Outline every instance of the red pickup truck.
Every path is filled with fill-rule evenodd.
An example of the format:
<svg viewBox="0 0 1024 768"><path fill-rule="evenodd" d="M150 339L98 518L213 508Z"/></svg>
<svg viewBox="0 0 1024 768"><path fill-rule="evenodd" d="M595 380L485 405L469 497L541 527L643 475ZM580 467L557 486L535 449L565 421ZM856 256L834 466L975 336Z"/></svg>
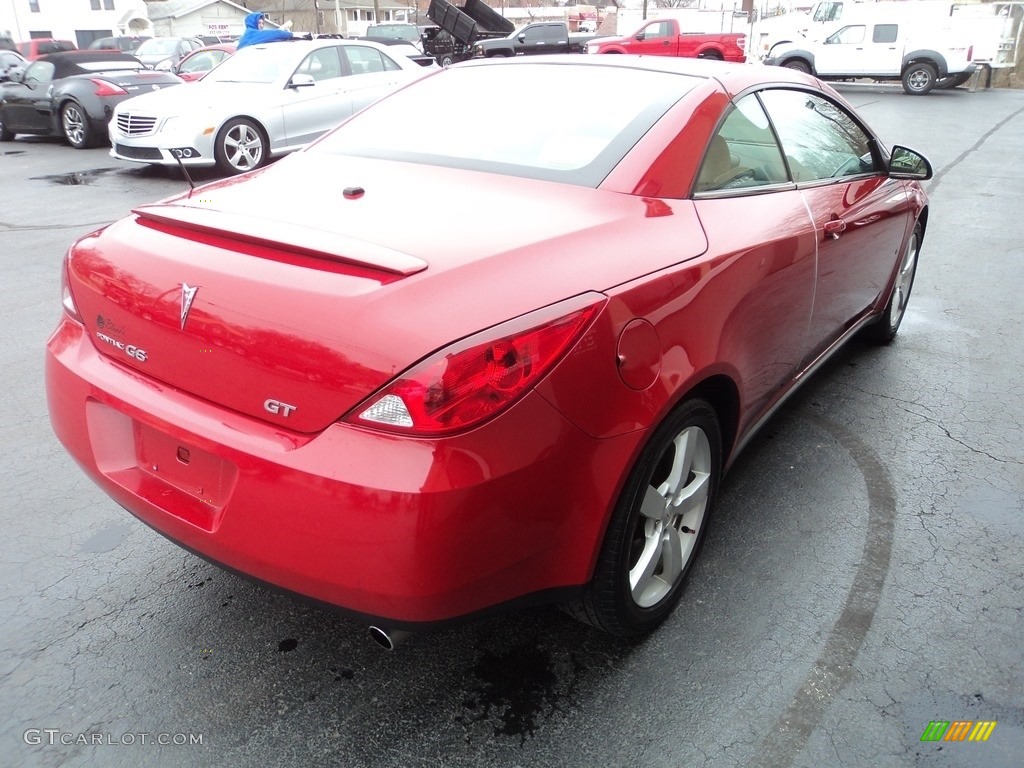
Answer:
<svg viewBox="0 0 1024 768"><path fill-rule="evenodd" d="M602 37L587 43L587 53L605 53L658 55L663 56L707 58L741 63L745 62L746 35L739 33L698 33L682 32L678 20L649 20L632 35L621 37Z"/></svg>

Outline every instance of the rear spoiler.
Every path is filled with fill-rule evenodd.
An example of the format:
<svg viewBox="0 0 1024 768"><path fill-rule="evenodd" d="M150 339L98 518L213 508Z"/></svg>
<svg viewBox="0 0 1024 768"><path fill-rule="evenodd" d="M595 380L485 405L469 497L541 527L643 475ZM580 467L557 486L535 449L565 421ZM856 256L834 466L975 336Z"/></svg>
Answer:
<svg viewBox="0 0 1024 768"><path fill-rule="evenodd" d="M132 209L133 213L141 218L198 232L229 237L234 240L317 257L404 276L411 275L427 269L427 262L408 254L365 241L304 225L235 213L177 204L153 204Z"/></svg>

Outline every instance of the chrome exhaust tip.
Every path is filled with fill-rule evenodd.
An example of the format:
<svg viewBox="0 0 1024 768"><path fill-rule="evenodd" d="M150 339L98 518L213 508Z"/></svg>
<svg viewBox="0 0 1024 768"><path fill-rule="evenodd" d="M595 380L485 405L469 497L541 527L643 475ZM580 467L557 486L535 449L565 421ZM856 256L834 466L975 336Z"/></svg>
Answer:
<svg viewBox="0 0 1024 768"><path fill-rule="evenodd" d="M371 637L376 644L387 650L393 650L410 636L411 632L399 630L390 630L376 626L369 626L369 632Z"/></svg>

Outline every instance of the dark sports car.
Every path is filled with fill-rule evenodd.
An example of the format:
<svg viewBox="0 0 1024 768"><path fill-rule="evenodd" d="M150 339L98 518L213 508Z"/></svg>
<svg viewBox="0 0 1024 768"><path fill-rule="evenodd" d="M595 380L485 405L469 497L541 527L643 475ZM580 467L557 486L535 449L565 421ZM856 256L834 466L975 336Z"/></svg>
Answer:
<svg viewBox="0 0 1024 768"><path fill-rule="evenodd" d="M184 82L174 74L149 70L134 56L110 51L75 51L46 55L31 63L21 72L12 73L10 82L0 83L0 141L12 141L16 134L62 136L75 148L88 148L106 140L108 123L116 105L129 97L179 84Z"/></svg>

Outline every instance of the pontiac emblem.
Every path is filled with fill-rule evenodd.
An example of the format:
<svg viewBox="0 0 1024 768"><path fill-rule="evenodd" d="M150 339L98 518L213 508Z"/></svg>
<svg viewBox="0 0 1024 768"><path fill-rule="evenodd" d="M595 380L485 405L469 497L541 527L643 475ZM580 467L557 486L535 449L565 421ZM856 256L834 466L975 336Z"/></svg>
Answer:
<svg viewBox="0 0 1024 768"><path fill-rule="evenodd" d="M184 330L193 301L199 286L191 287L187 283L182 283L181 309L180 316L180 329Z"/></svg>

